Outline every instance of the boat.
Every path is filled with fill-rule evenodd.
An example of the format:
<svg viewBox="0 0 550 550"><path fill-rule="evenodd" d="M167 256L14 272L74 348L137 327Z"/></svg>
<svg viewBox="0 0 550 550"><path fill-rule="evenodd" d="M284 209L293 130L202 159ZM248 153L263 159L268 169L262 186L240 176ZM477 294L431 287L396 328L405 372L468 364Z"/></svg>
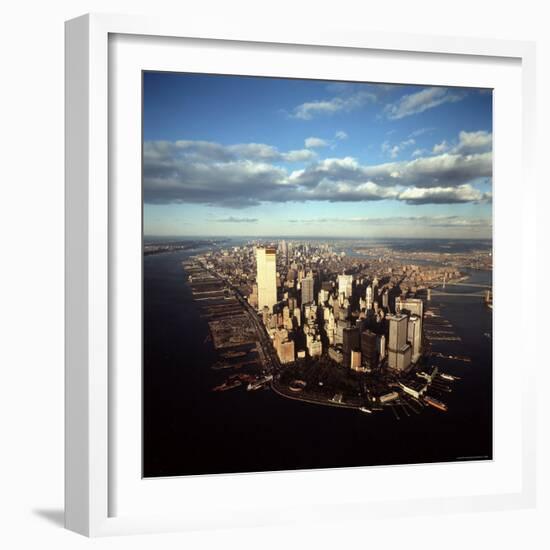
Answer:
<svg viewBox="0 0 550 550"><path fill-rule="evenodd" d="M460 378L444 373L440 373L440 377L446 380L453 381L454 381Z"/></svg>
<svg viewBox="0 0 550 550"><path fill-rule="evenodd" d="M217 392L222 391L226 391L230 389L232 389L241 385L241 381L237 379L236 380L228 381L220 385L214 387L212 390Z"/></svg>
<svg viewBox="0 0 550 550"><path fill-rule="evenodd" d="M372 410L365 407L360 407L360 409L359 409L361 412L371 414L372 412Z"/></svg>
<svg viewBox="0 0 550 550"><path fill-rule="evenodd" d="M273 375L268 375L254 382L250 382L247 386L247 391L250 391L257 390L263 387L265 384L273 379Z"/></svg>
<svg viewBox="0 0 550 550"><path fill-rule="evenodd" d="M436 408L445 412L449 409L448 408L446 404L433 397L429 396L424 396L424 401L428 404Z"/></svg>

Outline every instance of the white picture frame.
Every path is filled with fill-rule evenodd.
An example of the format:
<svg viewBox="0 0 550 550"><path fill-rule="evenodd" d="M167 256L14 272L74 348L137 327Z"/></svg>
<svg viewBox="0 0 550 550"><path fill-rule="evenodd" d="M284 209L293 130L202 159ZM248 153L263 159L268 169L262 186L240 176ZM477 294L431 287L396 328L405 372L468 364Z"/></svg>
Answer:
<svg viewBox="0 0 550 550"><path fill-rule="evenodd" d="M191 494L210 494L220 483L227 490L246 495L254 476L194 477L192 493L180 496L184 500L174 512L154 515L148 510L119 513L112 504L117 479L114 452L120 430L115 430L112 423L118 392L113 389L110 302L113 258L110 254L117 212L111 201L109 143L113 114L109 109L114 66L109 62L109 40L114 36L126 36L137 42L145 37L165 37L208 41L221 48L225 45L260 45L265 49L284 45L286 50L327 52L339 50L386 52L413 57L417 54L436 57L441 61L462 58L497 64L510 62L516 65L521 83L521 158L517 159L523 185L529 185L533 171L535 48L533 43L482 39L393 34L367 31L355 34L344 30L302 30L299 34L286 29L255 28L246 31L197 26L191 22L178 22L169 19L111 15L87 15L66 22L66 452L65 522L68 529L89 536L169 531L239 525L275 524L290 521L297 510L302 520L318 521L330 518L362 518L365 514L385 516L528 507L534 505L535 493L534 362L526 356L521 379L521 429L511 446L521 443L514 469L518 481L513 488L481 494L452 494L435 497L414 498L414 485L394 500L348 500L345 494L317 507L314 497L298 501L291 513L286 513L281 501L255 502L253 509L246 507L245 496L236 497L236 508L245 511L237 516L231 513L230 503L221 503L217 512L208 516L200 506L191 514ZM530 241L534 236L535 216L523 215L517 237L524 266L537 255ZM261 474L257 479L282 485L289 480L283 474ZM526 193L519 208L527 215L536 210ZM348 482L360 473L351 468L342 474ZM497 284L495 294L495 313L498 317L499 297ZM524 309L519 322L527 324L529 315ZM444 479L445 471L441 469L434 473L435 479ZM495 208L508 209L509 205L497 200ZM518 270L519 285L526 281L526 275ZM497 227L495 246L498 255L500 238ZM425 475L434 466L422 466ZM343 483L344 477L334 477L336 483ZM171 483L169 479L159 481L165 486ZM326 471L315 475L332 475Z"/></svg>

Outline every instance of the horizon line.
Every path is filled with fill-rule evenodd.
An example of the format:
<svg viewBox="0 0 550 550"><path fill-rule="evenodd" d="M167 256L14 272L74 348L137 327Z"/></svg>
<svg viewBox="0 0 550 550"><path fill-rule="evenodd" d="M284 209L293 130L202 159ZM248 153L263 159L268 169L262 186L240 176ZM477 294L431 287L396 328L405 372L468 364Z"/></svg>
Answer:
<svg viewBox="0 0 550 550"><path fill-rule="evenodd" d="M205 238L244 239L264 239L268 238L287 239L317 239L340 240L346 239L349 240L413 240L480 240L493 241L492 237L403 237L399 236L393 237L376 237L372 236L368 237L336 236L295 235L264 235L260 236L244 235L167 235L142 234L142 238Z"/></svg>

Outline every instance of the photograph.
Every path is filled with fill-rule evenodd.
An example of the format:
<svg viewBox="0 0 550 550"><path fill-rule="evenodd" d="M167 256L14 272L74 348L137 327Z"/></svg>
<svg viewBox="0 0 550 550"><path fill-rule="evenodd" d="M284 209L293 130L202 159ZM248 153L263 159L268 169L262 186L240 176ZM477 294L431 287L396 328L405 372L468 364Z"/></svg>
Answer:
<svg viewBox="0 0 550 550"><path fill-rule="evenodd" d="M146 478L478 461L493 460L493 89L374 81L355 82L244 75L142 71L142 476Z"/></svg>

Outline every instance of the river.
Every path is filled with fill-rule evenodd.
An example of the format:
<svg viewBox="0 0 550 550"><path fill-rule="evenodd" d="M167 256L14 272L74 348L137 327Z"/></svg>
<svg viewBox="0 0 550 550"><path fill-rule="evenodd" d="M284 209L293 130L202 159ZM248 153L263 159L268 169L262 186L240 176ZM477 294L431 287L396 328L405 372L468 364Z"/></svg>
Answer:
<svg viewBox="0 0 550 550"><path fill-rule="evenodd" d="M224 373L210 368L216 356L209 340L207 322L200 317L184 277L181 261L201 251L193 250L147 256L144 260L143 464L145 477L319 468L325 468L439 462L492 457L492 314L480 298L459 296L473 291L467 287L446 287L457 296L434 297L431 302L452 325L463 342L441 342L435 349L443 353L469 355L472 363L435 359L447 372L461 377L446 400L450 410L446 413L429 408L420 415L404 416L397 422L389 410L370 415L353 410L321 406L285 399L268 390L248 392L242 387L224 392L212 392L210 388L224 380ZM484 284L491 281L490 272L471 272L471 282Z"/></svg>

